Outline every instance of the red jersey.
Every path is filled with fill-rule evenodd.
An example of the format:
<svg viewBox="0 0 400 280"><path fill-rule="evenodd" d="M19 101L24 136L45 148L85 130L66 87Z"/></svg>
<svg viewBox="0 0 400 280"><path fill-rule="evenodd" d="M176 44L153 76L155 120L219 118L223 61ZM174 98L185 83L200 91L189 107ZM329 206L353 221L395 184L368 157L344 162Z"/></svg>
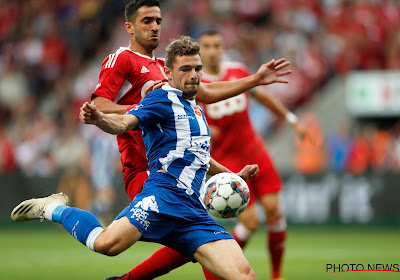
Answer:
<svg viewBox="0 0 400 280"><path fill-rule="evenodd" d="M92 94L92 99L97 96L107 98L116 103L122 105L130 105L139 103L143 97L144 91L148 83L157 80L167 80L164 71L164 59L152 58L133 51L128 48L119 48L116 53L110 55L103 61L98 83L95 90ZM148 170L148 166L144 144L142 136L142 132L139 128L138 130L130 131L117 135L117 139L124 170L126 164L130 164L130 166L134 166L137 171Z"/></svg>
<svg viewBox="0 0 400 280"><path fill-rule="evenodd" d="M216 127L218 131L217 136L212 138L211 153L212 157L218 161L225 162L227 157L233 159L241 160L244 164L243 160L253 158L264 146L262 139L256 133L251 123L249 116L249 93L246 92L235 97L212 104L206 105L204 110L208 123L210 127ZM221 73L217 76L207 74L203 74L202 82L234 81L251 75L244 65L240 63L224 62L221 66Z"/></svg>
<svg viewBox="0 0 400 280"><path fill-rule="evenodd" d="M238 172L247 164L259 164L259 173L257 177L252 179L246 180L253 198L249 200L251 206L255 201L254 197L258 199L262 198L266 194L278 192L282 189L282 184L278 173L270 157L263 141L254 130L249 117L249 93L246 92L235 97L212 104L205 105L204 112L211 131L214 126L217 130L217 136L212 138L211 147L211 155L214 159L234 172ZM203 73L202 82L230 81L235 80L249 76L249 73L245 66L239 63L226 62L222 64L220 75L216 76Z"/></svg>

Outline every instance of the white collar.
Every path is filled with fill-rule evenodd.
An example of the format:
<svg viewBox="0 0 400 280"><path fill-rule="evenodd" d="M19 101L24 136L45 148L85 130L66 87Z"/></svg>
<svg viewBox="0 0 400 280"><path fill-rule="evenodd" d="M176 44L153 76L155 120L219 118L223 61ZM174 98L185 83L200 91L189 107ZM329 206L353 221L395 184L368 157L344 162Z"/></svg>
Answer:
<svg viewBox="0 0 400 280"><path fill-rule="evenodd" d="M171 86L169 83L165 83L162 87L162 89L167 91L171 91L175 93L183 98L193 106L197 106L195 99L191 100L183 97L183 92L180 90L176 88L171 87Z"/></svg>
<svg viewBox="0 0 400 280"><path fill-rule="evenodd" d="M141 57L153 60L157 59L156 58L155 56L151 57L146 55L144 55L138 52L134 51L128 47L120 47L120 49L127 50Z"/></svg>

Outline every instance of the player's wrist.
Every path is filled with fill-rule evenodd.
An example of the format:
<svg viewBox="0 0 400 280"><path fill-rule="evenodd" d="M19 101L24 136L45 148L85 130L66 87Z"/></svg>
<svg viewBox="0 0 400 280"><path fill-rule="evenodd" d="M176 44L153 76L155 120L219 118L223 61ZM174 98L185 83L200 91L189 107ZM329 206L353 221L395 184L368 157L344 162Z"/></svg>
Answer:
<svg viewBox="0 0 400 280"><path fill-rule="evenodd" d="M261 85L262 75L261 76L258 72L254 74L247 77L248 81L248 86L249 84L250 89L254 89L253 88L258 86Z"/></svg>
<svg viewBox="0 0 400 280"><path fill-rule="evenodd" d="M104 113L100 111L99 110L99 115L95 123L95 125L99 125L100 124L104 121L105 113Z"/></svg>
<svg viewBox="0 0 400 280"><path fill-rule="evenodd" d="M285 118L289 124L290 123L291 125L295 125L298 121L298 117L295 114L290 111L289 111L285 114Z"/></svg>

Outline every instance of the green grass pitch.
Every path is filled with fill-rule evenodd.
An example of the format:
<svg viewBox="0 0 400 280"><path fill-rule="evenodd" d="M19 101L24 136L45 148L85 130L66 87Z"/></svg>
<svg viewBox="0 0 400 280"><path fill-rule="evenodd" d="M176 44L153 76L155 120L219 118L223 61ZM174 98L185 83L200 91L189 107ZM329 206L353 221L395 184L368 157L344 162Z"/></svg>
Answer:
<svg viewBox="0 0 400 280"><path fill-rule="evenodd" d="M122 274L152 254L160 245L140 242L117 257L106 257L92 252L76 241L59 226L47 225L31 227L20 224L16 224L11 227L0 228L0 279L4 280L37 279L56 279L60 280L81 279L102 279L107 276ZM309 228L291 229L288 234L287 247L283 269L285 280L323 279L400 279L400 273L388 272L362 272L326 273L326 263L341 264L345 263L377 264L400 264L400 231L393 229L315 228ZM249 260L259 279L269 279L269 262L265 248L265 230L259 230L245 249L245 254ZM190 263L158 279L183 279L188 280L205 279L199 265Z"/></svg>

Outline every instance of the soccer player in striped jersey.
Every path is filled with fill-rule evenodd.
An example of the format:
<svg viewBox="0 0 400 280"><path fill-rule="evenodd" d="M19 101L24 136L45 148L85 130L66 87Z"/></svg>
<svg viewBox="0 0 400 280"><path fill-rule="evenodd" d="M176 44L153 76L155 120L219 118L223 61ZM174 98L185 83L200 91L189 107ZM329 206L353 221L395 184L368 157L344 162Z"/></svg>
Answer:
<svg viewBox="0 0 400 280"><path fill-rule="evenodd" d="M93 124L111 134L120 134L138 127L142 129L150 171L149 177L144 184L142 192L137 195L129 206L121 212L110 226L104 229L94 215L87 211L67 206L68 198L62 194L53 195L45 198L27 200L15 207L11 214L12 220L21 221L37 219L45 219L60 223L73 237L92 250L105 255L113 256L122 252L138 241L156 242L174 249L192 261L198 261L210 272L224 279L238 280L243 279L257 279L241 249L230 234L209 216L199 199L200 186L204 183L206 173L211 175L229 170L210 159L210 132L204 115L195 99L202 77L202 64L199 52L199 45L184 35L169 44L167 48L165 71L169 83L150 93L136 106L124 115L101 113L95 105L86 102L81 109L80 118L84 123ZM247 165L239 174L243 179L254 178L258 173L258 165Z"/></svg>
<svg viewBox="0 0 400 280"><path fill-rule="evenodd" d="M130 38L130 45L119 49L116 53L109 55L103 62L97 86L91 96L92 102L102 113L110 113L123 114L140 102L148 87L155 81L166 81L164 70L164 60L154 56L154 50L159 45L162 19L159 0L134 0L125 7L125 28ZM216 102L234 96L259 85L264 85L276 82L281 83L287 83L281 77L289 74L290 70L283 70L289 64L284 58L261 65L258 72L254 75L235 81L205 84L200 84L196 99L206 104ZM148 166L141 129L129 131L117 136L118 145L121 157L125 189L131 200L142 190L143 183L148 177ZM135 275L135 279L147 279L159 276L187 262L189 260L168 248L164 247L153 254L150 259L131 271ZM130 279L128 274L124 279Z"/></svg>

